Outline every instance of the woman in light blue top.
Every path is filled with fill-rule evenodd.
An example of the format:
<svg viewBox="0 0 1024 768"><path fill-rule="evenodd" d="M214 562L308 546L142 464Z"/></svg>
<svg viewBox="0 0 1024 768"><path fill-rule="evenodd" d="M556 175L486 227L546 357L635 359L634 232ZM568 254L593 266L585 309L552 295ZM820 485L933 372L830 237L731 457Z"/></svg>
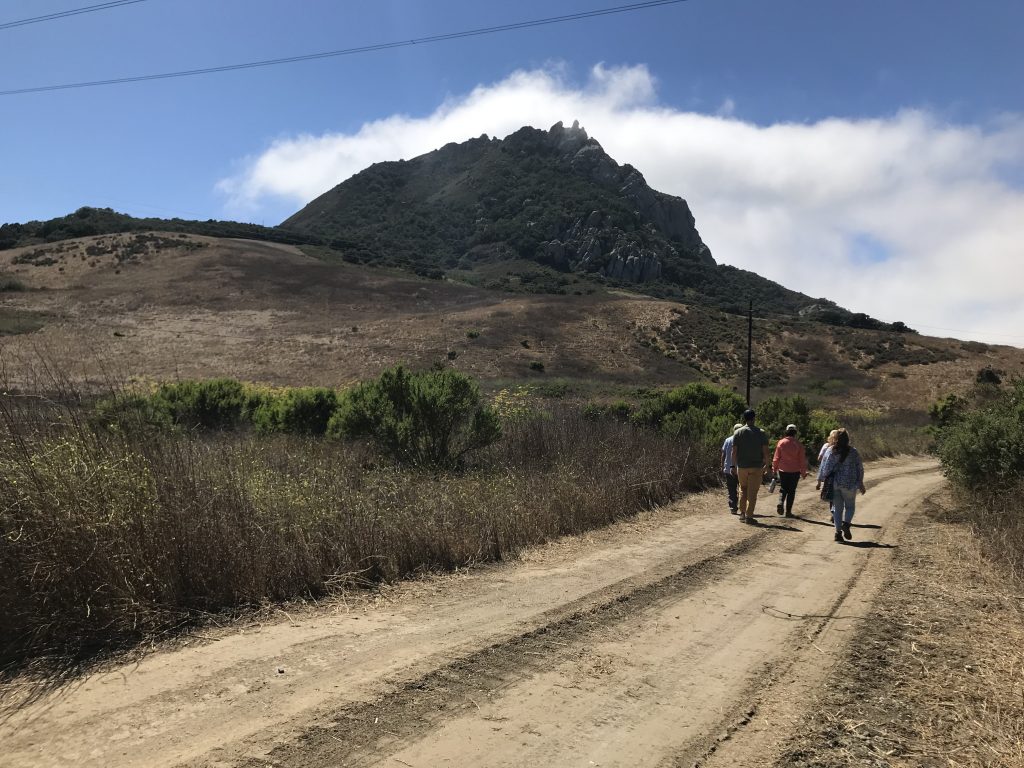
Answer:
<svg viewBox="0 0 1024 768"><path fill-rule="evenodd" d="M857 492L865 494L863 463L856 448L851 446L849 435L846 430L840 430L836 438L835 444L819 467L816 484L819 489L823 480L831 475L833 483L833 520L835 527L834 541L842 542L844 537L848 540L852 538L850 525L854 516Z"/></svg>

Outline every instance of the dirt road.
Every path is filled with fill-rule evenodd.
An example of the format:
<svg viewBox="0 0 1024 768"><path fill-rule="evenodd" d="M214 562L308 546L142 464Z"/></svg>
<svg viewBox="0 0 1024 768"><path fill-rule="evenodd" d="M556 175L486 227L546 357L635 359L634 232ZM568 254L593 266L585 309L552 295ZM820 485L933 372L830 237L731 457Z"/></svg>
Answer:
<svg viewBox="0 0 1024 768"><path fill-rule="evenodd" d="M725 511L720 494L704 494L585 537L567 539L527 552L520 561L402 585L372 604L332 606L281 618L281 623L200 633L188 647L148 655L142 662L102 673L32 705L0 724L0 753L7 768L31 766L416 766L765 766L826 678L839 673L845 645L881 582L907 512L943 483L934 462L916 459L870 464L851 545L835 544L812 485L802 485L795 520L775 516L773 496L759 506L761 527L745 527Z"/></svg>

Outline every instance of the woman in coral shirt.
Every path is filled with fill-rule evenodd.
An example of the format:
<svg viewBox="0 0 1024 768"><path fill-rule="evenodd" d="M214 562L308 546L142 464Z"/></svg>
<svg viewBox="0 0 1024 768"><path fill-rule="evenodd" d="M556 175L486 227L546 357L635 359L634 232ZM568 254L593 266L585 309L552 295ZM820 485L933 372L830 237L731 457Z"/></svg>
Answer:
<svg viewBox="0 0 1024 768"><path fill-rule="evenodd" d="M806 454L804 447L796 437L798 429L795 425L791 424L786 427L786 435L777 443L771 468L779 479L780 493L780 499L777 508L778 514L793 517L792 511L797 487L799 480L807 475L808 469Z"/></svg>

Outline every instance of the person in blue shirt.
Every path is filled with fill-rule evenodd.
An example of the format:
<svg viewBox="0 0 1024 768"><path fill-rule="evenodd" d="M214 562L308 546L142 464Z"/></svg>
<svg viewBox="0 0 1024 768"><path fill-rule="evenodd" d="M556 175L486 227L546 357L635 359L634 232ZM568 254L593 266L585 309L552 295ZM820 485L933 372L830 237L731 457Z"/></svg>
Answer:
<svg viewBox="0 0 1024 768"><path fill-rule="evenodd" d="M738 508L738 478L732 473L733 465L733 437L736 431L742 428L744 424L736 424L733 428L733 432L724 440L721 450L722 474L726 484L728 499L728 504L731 514L737 514Z"/></svg>
<svg viewBox="0 0 1024 768"><path fill-rule="evenodd" d="M833 447L819 467L816 487L820 489L823 480L831 475L833 483L833 520L835 527L834 540L840 542L852 539L851 524L854 515L857 492L866 493L863 463L856 448L851 447L849 433L845 429L839 431Z"/></svg>

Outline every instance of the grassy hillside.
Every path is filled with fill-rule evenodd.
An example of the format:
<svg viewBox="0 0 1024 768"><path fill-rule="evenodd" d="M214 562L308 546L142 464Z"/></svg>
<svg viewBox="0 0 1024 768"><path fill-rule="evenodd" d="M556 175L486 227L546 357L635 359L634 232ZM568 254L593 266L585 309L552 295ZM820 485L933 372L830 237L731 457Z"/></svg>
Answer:
<svg viewBox="0 0 1024 768"><path fill-rule="evenodd" d="M291 246L167 233L137 233L91 237L9 250L0 256L0 282L19 287L0 294L11 335L4 338L5 370L26 388L31 386L31 366L17 364L46 348L67 366L93 380L114 374L152 379L229 377L270 384L334 386L375 375L396 362L422 369L439 362L473 375L491 392L520 385L568 397L619 399L641 389L705 380L744 390L746 318L701 305L660 299L595 283L568 282L565 295L514 293L451 281L420 278L406 272L316 259ZM775 394L803 394L829 407L926 410L937 397L972 386L977 371L986 366L1012 374L1024 374L1024 352L1018 349L870 329L835 326L771 314L755 304L754 400ZM502 279L500 267L484 283Z"/></svg>

